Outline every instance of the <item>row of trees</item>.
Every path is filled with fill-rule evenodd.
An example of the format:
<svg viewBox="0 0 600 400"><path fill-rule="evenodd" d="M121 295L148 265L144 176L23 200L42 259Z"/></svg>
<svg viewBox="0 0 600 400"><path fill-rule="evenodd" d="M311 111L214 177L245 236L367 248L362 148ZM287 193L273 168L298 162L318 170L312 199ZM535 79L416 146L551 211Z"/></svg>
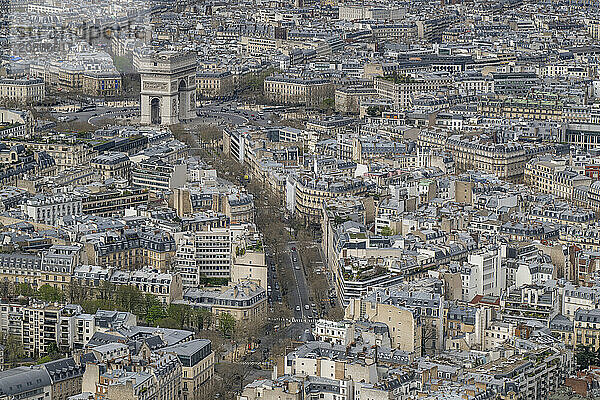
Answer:
<svg viewBox="0 0 600 400"><path fill-rule="evenodd" d="M36 289L27 283L21 283L17 285L16 284L15 293L18 296L22 296L34 298L47 302L63 302L66 297L64 293L60 290L48 284L45 284Z"/></svg>
<svg viewBox="0 0 600 400"><path fill-rule="evenodd" d="M141 292L137 287L129 285L116 285L105 281L97 288L92 289L73 284L69 286L66 292L46 284L36 289L29 284L23 283L16 285L14 289L14 295L27 297L47 302L70 302L81 305L85 312L93 314L99 309L124 311L133 313L142 321L151 326L158 326L179 329L187 328L194 329L209 329L215 321L211 312L203 309L195 309L189 306L172 304L166 307L156 296Z"/></svg>

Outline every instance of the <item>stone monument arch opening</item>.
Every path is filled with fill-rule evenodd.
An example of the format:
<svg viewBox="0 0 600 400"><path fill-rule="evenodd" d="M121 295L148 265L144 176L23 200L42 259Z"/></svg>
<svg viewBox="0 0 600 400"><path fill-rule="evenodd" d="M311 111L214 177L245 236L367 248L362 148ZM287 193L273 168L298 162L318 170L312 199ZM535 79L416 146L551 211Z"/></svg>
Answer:
<svg viewBox="0 0 600 400"><path fill-rule="evenodd" d="M186 114L189 109L186 83L183 79L179 81L178 90L179 115L181 116L186 115Z"/></svg>
<svg viewBox="0 0 600 400"><path fill-rule="evenodd" d="M159 98L153 98L150 103L151 115L151 124L158 125L162 124L161 123L160 100Z"/></svg>

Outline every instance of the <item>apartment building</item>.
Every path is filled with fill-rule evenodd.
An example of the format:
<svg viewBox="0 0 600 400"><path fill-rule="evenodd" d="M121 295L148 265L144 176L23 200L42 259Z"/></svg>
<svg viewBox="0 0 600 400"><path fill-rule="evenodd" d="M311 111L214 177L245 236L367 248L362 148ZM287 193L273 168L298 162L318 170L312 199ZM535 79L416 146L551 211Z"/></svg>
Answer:
<svg viewBox="0 0 600 400"><path fill-rule="evenodd" d="M273 38L250 36L244 36L239 37L239 42L247 55L258 56L269 54L274 52L277 48L281 46L283 40Z"/></svg>
<svg viewBox="0 0 600 400"><path fill-rule="evenodd" d="M485 75L478 73L465 73L457 78L456 85L461 95L475 95L492 93L494 90L493 85L493 81L490 76ZM485 98L481 100L485 105Z"/></svg>
<svg viewBox="0 0 600 400"><path fill-rule="evenodd" d="M30 112L4 109L0 109L0 136L5 137L25 137L30 135L33 131L35 121Z"/></svg>
<svg viewBox="0 0 600 400"><path fill-rule="evenodd" d="M506 265L503 265L499 247L496 249L491 248L468 256L468 262L463 265L461 269L462 297L463 301L470 301L478 295L485 296L499 296L502 291L506 288L506 280L507 274L506 269Z"/></svg>
<svg viewBox="0 0 600 400"><path fill-rule="evenodd" d="M116 188L108 186L91 186L89 190L80 190L76 191L77 195L81 197L81 213L108 217L124 213L126 209L134 208L138 206L148 204L149 198L149 189L131 186L124 188Z"/></svg>
<svg viewBox="0 0 600 400"><path fill-rule="evenodd" d="M98 173L99 173L103 180L110 179L123 179L128 181L130 179L131 169L131 161L126 153L116 152L107 152L93 158L90 162L90 166Z"/></svg>
<svg viewBox="0 0 600 400"><path fill-rule="evenodd" d="M257 283L250 281L246 281L215 289L207 288L202 289L192 288L185 291L182 303L197 308L207 309L217 317L221 314L229 314L235 318L235 320L240 322L258 320L265 318L267 311L267 294L265 288L260 287Z"/></svg>
<svg viewBox="0 0 600 400"><path fill-rule="evenodd" d="M376 300L372 299L352 299L345 312L345 318L354 321L363 320L367 320L371 322L380 322L388 326L392 347L414 354L420 355L422 351L422 321L417 310L392 303L387 303L380 298Z"/></svg>
<svg viewBox="0 0 600 400"><path fill-rule="evenodd" d="M264 90L265 94L271 101L282 104L289 105L303 105L309 107L320 107L325 99L333 98L334 92L332 83L326 79L316 78L309 78L277 75L275 76L267 77L264 82Z"/></svg>
<svg viewBox="0 0 600 400"><path fill-rule="evenodd" d="M159 352L165 354L172 354L176 355L181 363L182 369L181 396L181 400L200 400L204 398L206 390L214 374L214 370L215 360L210 341L205 339L197 339L159 349Z"/></svg>
<svg viewBox="0 0 600 400"><path fill-rule="evenodd" d="M95 265L126 269L132 269L143 266L144 262L142 249L140 248L138 232L132 230L124 230L120 231L108 231L89 234L81 238L84 245L85 259L88 264Z"/></svg>
<svg viewBox="0 0 600 400"><path fill-rule="evenodd" d="M494 92L501 96L525 96L530 92L533 87L539 83L539 80L536 74L531 72L492 72L490 74L494 83Z"/></svg>
<svg viewBox="0 0 600 400"><path fill-rule="evenodd" d="M33 367L22 366L9 370L0 372L0 384L2 387L2 399L23 399L27 400L42 399L51 399L52 391L52 384L50 377L45 369L41 367Z"/></svg>
<svg viewBox="0 0 600 400"><path fill-rule="evenodd" d="M37 78L31 78L0 78L0 100L10 100L15 102L27 104L41 102L45 97L45 85L43 79Z"/></svg>
<svg viewBox="0 0 600 400"><path fill-rule="evenodd" d="M582 308L575 311L574 320L574 336L575 340L574 345L577 346L581 345L590 347L596 352L600 347L600 309L584 309Z"/></svg>
<svg viewBox="0 0 600 400"><path fill-rule="evenodd" d="M96 97L113 97L121 95L122 91L122 79L121 74L115 70L113 71L86 71L81 76L81 91L85 94Z"/></svg>
<svg viewBox="0 0 600 400"><path fill-rule="evenodd" d="M182 276L184 288L195 288L199 286L202 277L213 278L229 278L231 267L231 246L232 240L230 228L213 228L205 231L198 231L191 233L182 235L178 241L175 268Z"/></svg>
<svg viewBox="0 0 600 400"><path fill-rule="evenodd" d="M48 362L41 365L49 375L51 383L51 400L68 400L71 396L80 395L82 388L82 382L85 366L77 363L73 358L65 358Z"/></svg>
<svg viewBox="0 0 600 400"><path fill-rule="evenodd" d="M501 295L500 304L502 320L506 322L519 323L523 322L538 321L547 325L550 320L560 311L561 306L558 297L559 297L557 287L534 285L524 285L519 288L509 288Z"/></svg>
<svg viewBox="0 0 600 400"><path fill-rule="evenodd" d="M598 308L600 304L600 292L598 287L592 287L576 286L570 283L567 283L564 288L562 300L561 314L571 320L574 320L575 314L578 309L590 310Z"/></svg>
<svg viewBox="0 0 600 400"><path fill-rule="evenodd" d="M40 265L41 269L39 283L41 285L47 284L60 290L65 291L69 288L71 282L71 278L75 268L81 264L83 256L83 246L78 244L76 245L52 245L47 251L42 253L41 263Z"/></svg>
<svg viewBox="0 0 600 400"><path fill-rule="evenodd" d="M108 282L112 274L113 268L106 268L95 265L80 265L74 269L72 277L72 283L82 290L92 289L89 293L93 293L93 289L99 289L107 282Z"/></svg>
<svg viewBox="0 0 600 400"><path fill-rule="evenodd" d="M0 166L2 166L0 173L0 183L7 185L16 185L18 179L22 179L28 172L36 173L42 176L52 175L57 172L55 162L47 153L43 152L33 155L33 151L26 149L24 145L18 144L9 146L0 142Z"/></svg>
<svg viewBox="0 0 600 400"><path fill-rule="evenodd" d="M350 87L337 88L334 93L335 105L336 111L343 113L354 114L359 114L359 107L361 100L371 98L377 96L376 90L372 87L354 87L350 86Z"/></svg>
<svg viewBox="0 0 600 400"><path fill-rule="evenodd" d="M584 21L586 22L588 35L592 38L598 40L600 39L600 19L594 18L588 18Z"/></svg>
<svg viewBox="0 0 600 400"><path fill-rule="evenodd" d="M300 400L304 399L304 387L303 380L299 378L287 376L283 376L276 381L265 380L256 382L254 384L246 386L241 394L237 400L281 399L290 400Z"/></svg>
<svg viewBox="0 0 600 400"><path fill-rule="evenodd" d="M418 93L425 92L436 92L451 87L453 83L452 78L448 75L426 74L420 74L415 77L408 75L395 75L388 77L376 77L374 80L374 87L378 96L392 101L395 110L406 109L412 107L413 96Z"/></svg>
<svg viewBox="0 0 600 400"><path fill-rule="evenodd" d="M182 299L183 291L183 286L181 276L177 273L162 273L151 268L144 268L134 271L129 271L115 270L109 278L109 282L115 285L127 285L136 287L140 292L154 296L164 305L170 305L173 301Z"/></svg>
<svg viewBox="0 0 600 400"><path fill-rule="evenodd" d="M46 194L38 194L28 199L21 206L22 212L33 222L49 225L57 225L62 217L74 215L78 215L82 213L82 206L81 199L75 196L64 194L44 195Z"/></svg>
<svg viewBox="0 0 600 400"><path fill-rule="evenodd" d="M440 16L433 16L433 18L424 19L416 21L417 29L417 33L418 37L434 43L439 43L441 40L443 32L455 21L457 17L451 14Z"/></svg>
<svg viewBox="0 0 600 400"><path fill-rule="evenodd" d="M162 230L156 229L141 229L138 233L142 255L144 265L149 266L154 269L161 271L166 271L170 269L174 263L176 252L176 245L174 237L170 234Z"/></svg>
<svg viewBox="0 0 600 400"><path fill-rule="evenodd" d="M158 358L151 360L147 367L144 371L135 372L131 372L124 369L112 370L99 375L97 382L103 387L101 391L95 392L97 397L111 399L152 399L175 400L180 399L182 376L182 369L180 361L175 355L167 353Z"/></svg>
<svg viewBox="0 0 600 400"><path fill-rule="evenodd" d="M332 321L320 319L315 322L315 326L312 330L313 335L316 340L346 347L350 345L354 340L354 328L353 324L347 321Z"/></svg>
<svg viewBox="0 0 600 400"><path fill-rule="evenodd" d="M233 258L231 270L231 282L238 283L244 281L251 281L255 282L260 286L264 288L268 288L268 267L266 261L265 253L262 251L255 251L249 248L241 248L236 246L236 250Z"/></svg>
<svg viewBox="0 0 600 400"><path fill-rule="evenodd" d="M184 185L186 179L187 169L186 164L169 164L157 157L152 157L144 161L137 163L132 170L132 184L156 192L173 190Z"/></svg>
<svg viewBox="0 0 600 400"><path fill-rule="evenodd" d="M344 4L339 6L339 19L347 21L368 20L385 20L396 19L400 17L401 13L401 9L382 7L374 7L376 6L365 7L349 4Z"/></svg>
<svg viewBox="0 0 600 400"><path fill-rule="evenodd" d="M24 353L30 357L38 357L49 353L49 346L59 344L60 332L60 327L62 312L62 307L53 305L39 304L33 304L23 308L23 313L22 338Z"/></svg>
<svg viewBox="0 0 600 400"><path fill-rule="evenodd" d="M454 158L457 169L462 170L477 170L482 171L496 175L498 178L512 182L517 182L522 181L526 163L537 155L550 151L551 147L546 145L528 146L514 142L498 144L462 137L458 135L454 135L447 139L446 144L446 149L451 152Z"/></svg>
<svg viewBox="0 0 600 400"><path fill-rule="evenodd" d="M234 87L234 76L230 71L224 70L219 71L215 70L204 70L206 71L201 71L196 74L197 96L200 99L210 99L223 97L229 95L231 95Z"/></svg>
<svg viewBox="0 0 600 400"><path fill-rule="evenodd" d="M42 141L11 141L5 142L8 146L18 145L22 145L35 153L43 152L49 155L55 162L58 172L74 167L79 167L88 165L91 159L97 154L90 143L78 141L54 140L47 139Z"/></svg>
<svg viewBox="0 0 600 400"><path fill-rule="evenodd" d="M89 341L96 332L104 332L111 329L116 329L126 326L135 325L137 320L135 315L126 312L108 311L99 310L94 314L85 314L80 306L39 303L32 303L25 305L10 303L1 303L0 308L0 327L2 333L14 335L20 339L28 356L39 356L47 354L48 346L53 343L66 352L75 349L82 349Z"/></svg>
<svg viewBox="0 0 600 400"><path fill-rule="evenodd" d="M0 253L0 279L11 283L17 285L21 283L25 283L35 287L41 286L41 266L42 258L34 254L20 253Z"/></svg>
<svg viewBox="0 0 600 400"><path fill-rule="evenodd" d="M548 100L528 98L520 98L510 97L504 99L496 98L498 99L489 98L481 100L478 104L478 110L484 117L493 118L523 119L527 120L550 121L563 121L563 103L557 100Z"/></svg>
<svg viewBox="0 0 600 400"><path fill-rule="evenodd" d="M299 218L309 222L319 223L321 219L322 208L322 204L327 200L349 195L358 195L367 193L374 185L357 178L330 177L325 179L319 179L306 175L293 178L288 178L288 191L287 208Z"/></svg>

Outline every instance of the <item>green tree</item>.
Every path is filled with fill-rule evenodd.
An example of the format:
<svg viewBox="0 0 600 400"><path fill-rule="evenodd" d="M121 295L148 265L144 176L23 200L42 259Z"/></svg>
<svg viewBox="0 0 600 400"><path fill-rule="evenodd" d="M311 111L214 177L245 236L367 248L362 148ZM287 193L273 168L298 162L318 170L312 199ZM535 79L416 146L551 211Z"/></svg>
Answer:
<svg viewBox="0 0 600 400"><path fill-rule="evenodd" d="M19 336L10 334L4 334L2 337L2 343L5 347L5 363L8 367L12 367L18 364L25 356L25 354L22 342Z"/></svg>
<svg viewBox="0 0 600 400"><path fill-rule="evenodd" d="M115 292L115 304L116 308L122 311L127 311L139 315L146 312L148 307L145 307L145 301L143 294L135 286L127 285L119 285Z"/></svg>
<svg viewBox="0 0 600 400"><path fill-rule="evenodd" d="M38 365L53 361L49 354L38 359L36 363Z"/></svg>
<svg viewBox="0 0 600 400"><path fill-rule="evenodd" d="M335 100L331 98L325 98L322 102L322 108L326 110L332 110L335 106Z"/></svg>
<svg viewBox="0 0 600 400"><path fill-rule="evenodd" d="M64 297L62 291L56 288L51 286L48 284L44 284L38 289L36 297L46 302L58 302L63 301Z"/></svg>
<svg viewBox="0 0 600 400"><path fill-rule="evenodd" d="M394 235L394 233L392 229L390 227L386 226L384 227L383 227L381 231L381 235L386 236L390 236Z"/></svg>
<svg viewBox="0 0 600 400"><path fill-rule="evenodd" d="M583 370L587 369L591 365L598 364L599 353L594 351L591 346L578 345L575 352L575 357L577 362L577 366L578 370Z"/></svg>
<svg viewBox="0 0 600 400"><path fill-rule="evenodd" d="M47 356L49 356L51 360L56 360L61 358L62 354L56 342L50 342L47 349Z"/></svg>
<svg viewBox="0 0 600 400"><path fill-rule="evenodd" d="M214 315L208 310L204 309L194 310L192 317L195 323L198 330L206 329L210 327L212 323Z"/></svg>
<svg viewBox="0 0 600 400"><path fill-rule="evenodd" d="M27 283L19 283L16 289L17 295L20 295L28 297L32 297L36 294L35 289L33 289L31 285Z"/></svg>
<svg viewBox="0 0 600 400"><path fill-rule="evenodd" d="M192 309L187 305L175 304L171 304L167 309L167 314L168 318L173 319L177 324L177 328L182 329L190 325L190 321L192 313Z"/></svg>
<svg viewBox="0 0 600 400"><path fill-rule="evenodd" d="M377 117L381 116L382 113L380 108L376 106L369 106L367 109L367 115L371 117Z"/></svg>
<svg viewBox="0 0 600 400"><path fill-rule="evenodd" d="M97 310L102 309L107 310L116 309L116 308L113 302L109 300L97 299L93 299L89 300L83 300L79 303L82 307L86 313L95 314Z"/></svg>
<svg viewBox="0 0 600 400"><path fill-rule="evenodd" d="M166 317L167 315L165 311L163 306L158 304L154 304L149 308L147 313L145 317L145 319L148 324L148 325L152 326L156 325L156 322Z"/></svg>
<svg viewBox="0 0 600 400"><path fill-rule="evenodd" d="M151 309L155 309L159 308L163 310L163 317L166 316L166 311L164 305L159 300L156 296L149 294L142 295L141 307L138 314L145 318L149 314Z"/></svg>
<svg viewBox="0 0 600 400"><path fill-rule="evenodd" d="M100 286L98 292L98 297L101 299L109 300L110 299L114 299L116 291L116 289L115 285L108 281L101 281Z"/></svg>
<svg viewBox="0 0 600 400"><path fill-rule="evenodd" d="M176 329L180 329L180 326L178 322L174 319L169 317L164 317L166 318L162 318L157 321L156 320L156 325L162 328Z"/></svg>
<svg viewBox="0 0 600 400"><path fill-rule="evenodd" d="M218 330L222 333L224 337L231 338L235 330L236 322L234 318L231 314L227 313L221 313L218 318Z"/></svg>

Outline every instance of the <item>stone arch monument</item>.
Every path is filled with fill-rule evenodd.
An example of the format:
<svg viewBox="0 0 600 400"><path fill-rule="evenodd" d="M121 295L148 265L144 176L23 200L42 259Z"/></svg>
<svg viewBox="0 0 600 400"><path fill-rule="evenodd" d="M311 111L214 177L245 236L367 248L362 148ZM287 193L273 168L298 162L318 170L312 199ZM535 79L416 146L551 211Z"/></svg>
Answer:
<svg viewBox="0 0 600 400"><path fill-rule="evenodd" d="M164 51L141 57L139 61L139 68L141 83L141 124L150 125L170 125L189 120L195 117L196 104L195 100L196 86L196 55L189 52Z"/></svg>

